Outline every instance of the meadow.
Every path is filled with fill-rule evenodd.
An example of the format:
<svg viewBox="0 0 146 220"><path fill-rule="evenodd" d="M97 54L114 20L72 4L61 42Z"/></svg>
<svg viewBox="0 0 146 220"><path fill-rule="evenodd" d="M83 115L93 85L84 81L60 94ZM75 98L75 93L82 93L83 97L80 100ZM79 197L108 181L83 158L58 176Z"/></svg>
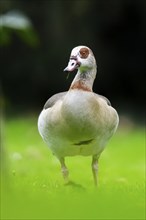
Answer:
<svg viewBox="0 0 146 220"><path fill-rule="evenodd" d="M96 189L94 185L91 168L91 157L83 157L79 156L66 158L66 163L70 172L70 184L66 185L64 183L60 169L60 165L57 159L52 154L39 135L37 128L37 118L34 114L30 115L7 118L4 122L3 127L3 147L1 153L1 219L81 219L109 219L122 220L135 219L140 220L145 219L145 158L145 134L144 127L132 124L132 125L119 126L118 131L108 144L99 161L98 186Z"/></svg>

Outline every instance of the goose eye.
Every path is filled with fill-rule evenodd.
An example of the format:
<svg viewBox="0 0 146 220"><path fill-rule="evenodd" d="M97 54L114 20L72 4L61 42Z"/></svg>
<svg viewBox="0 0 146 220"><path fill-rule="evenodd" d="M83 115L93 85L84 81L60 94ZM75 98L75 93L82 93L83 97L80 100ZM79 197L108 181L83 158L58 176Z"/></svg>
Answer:
<svg viewBox="0 0 146 220"><path fill-rule="evenodd" d="M80 56L80 57L84 59L88 57L89 53L89 49L87 48L81 48L79 52Z"/></svg>

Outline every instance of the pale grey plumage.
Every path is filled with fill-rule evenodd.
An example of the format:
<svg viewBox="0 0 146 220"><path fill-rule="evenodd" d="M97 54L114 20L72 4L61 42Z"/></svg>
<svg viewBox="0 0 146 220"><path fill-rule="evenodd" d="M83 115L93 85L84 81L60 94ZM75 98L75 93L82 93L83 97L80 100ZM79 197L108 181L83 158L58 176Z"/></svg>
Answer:
<svg viewBox="0 0 146 220"><path fill-rule="evenodd" d="M58 100L62 100L64 98L67 93L67 91L65 92L61 92L54 95L49 98L46 102L44 106L44 110L45 109L52 107L54 106L52 105L56 105L55 104ZM111 105L111 104L109 100L105 97L101 95L94 93L95 94L99 97L104 99L107 103L110 107Z"/></svg>
<svg viewBox="0 0 146 220"><path fill-rule="evenodd" d="M95 79L96 75L96 63L92 50L85 46L78 46L73 49L71 53L71 57L68 64L67 68L65 68L65 71L72 71L78 68L78 71L68 91L59 93L54 95L45 103L44 108L41 113L38 120L38 126L39 132L42 137L56 157L58 158L61 164L61 167L64 178L67 182L68 178L68 170L65 164L64 158L67 156L71 156L80 155L87 156L92 155L92 168L94 180L95 184L97 184L97 170L98 160L108 141L112 136L115 132L117 128L119 120L118 115L115 109L111 106L110 102L106 97L97 94L92 91L93 83Z"/></svg>

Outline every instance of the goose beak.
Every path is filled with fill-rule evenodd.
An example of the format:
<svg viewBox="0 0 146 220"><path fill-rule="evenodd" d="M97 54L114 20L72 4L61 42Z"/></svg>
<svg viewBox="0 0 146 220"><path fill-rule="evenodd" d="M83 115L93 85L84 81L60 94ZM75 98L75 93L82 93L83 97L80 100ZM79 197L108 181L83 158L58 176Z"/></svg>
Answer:
<svg viewBox="0 0 146 220"><path fill-rule="evenodd" d="M78 68L80 65L80 64L77 59L78 58L70 58L69 62L67 66L64 70L64 71L71 72Z"/></svg>

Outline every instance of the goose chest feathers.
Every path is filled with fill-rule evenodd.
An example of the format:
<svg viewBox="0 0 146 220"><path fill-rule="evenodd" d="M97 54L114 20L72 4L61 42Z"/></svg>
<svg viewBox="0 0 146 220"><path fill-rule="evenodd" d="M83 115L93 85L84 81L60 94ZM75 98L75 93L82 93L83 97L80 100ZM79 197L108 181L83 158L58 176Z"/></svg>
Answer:
<svg viewBox="0 0 146 220"><path fill-rule="evenodd" d="M60 160L63 176L66 182L68 182L68 170L65 164L65 157L68 156L82 155L85 156L92 156L92 168L95 185L97 185L97 174L98 160L108 141L112 136L115 132L117 128L119 120L118 115L116 111L111 105L108 99L102 96L97 94L92 91L93 83L96 76L96 62L93 53L90 48L83 46L78 46L73 49L70 56L69 62L67 66L64 70L65 71L71 72L77 69L77 73L68 91L59 93L54 95L48 100L44 106L44 108L40 114L38 121L38 129L41 136L53 153Z"/></svg>

